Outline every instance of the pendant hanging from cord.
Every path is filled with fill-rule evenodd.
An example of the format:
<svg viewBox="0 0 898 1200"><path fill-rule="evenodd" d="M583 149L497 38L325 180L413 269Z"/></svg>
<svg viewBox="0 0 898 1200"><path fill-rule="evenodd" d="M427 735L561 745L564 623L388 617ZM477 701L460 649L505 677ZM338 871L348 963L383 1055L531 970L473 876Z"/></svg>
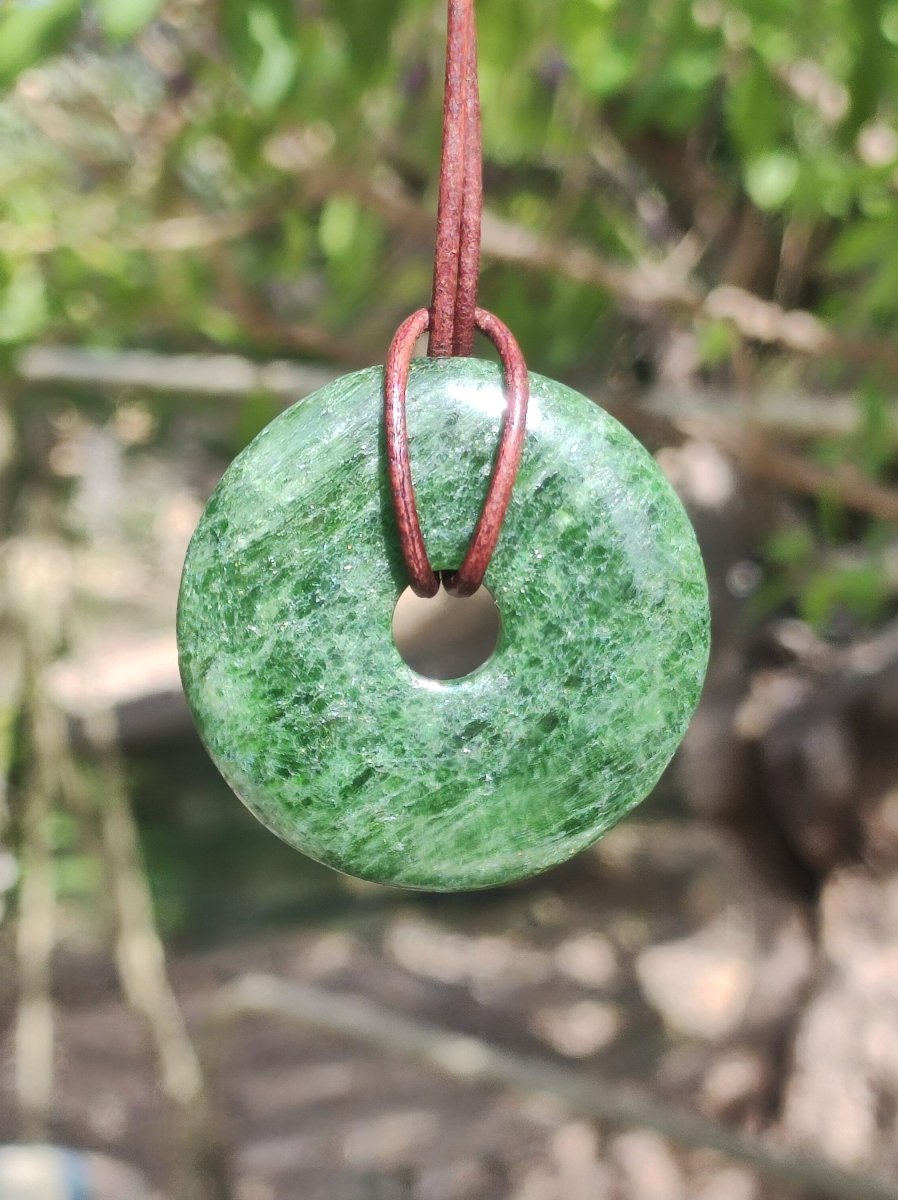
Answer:
<svg viewBox="0 0 898 1200"><path fill-rule="evenodd" d="M203 739L228 782L266 826L296 848L351 875L399 886L445 891L486 888L524 878L563 861L601 837L652 789L683 735L702 686L709 640L707 585L695 536L680 502L650 454L600 406L559 383L529 372L516 341L500 319L478 306L482 175L474 0L449 0L444 132L432 302L406 319L394 337L385 363L336 380L278 416L226 472L191 541L179 596L178 635L182 679ZM406 586L396 535L410 585L420 596L473 594L485 579L500 615L501 634L481 666L450 678L417 670L390 632ZM471 355L477 328L497 346L503 369ZM431 558L422 533L409 455L407 392L418 488ZM429 332L429 356L412 362L416 342ZM466 548L466 535L479 504L482 509Z"/></svg>

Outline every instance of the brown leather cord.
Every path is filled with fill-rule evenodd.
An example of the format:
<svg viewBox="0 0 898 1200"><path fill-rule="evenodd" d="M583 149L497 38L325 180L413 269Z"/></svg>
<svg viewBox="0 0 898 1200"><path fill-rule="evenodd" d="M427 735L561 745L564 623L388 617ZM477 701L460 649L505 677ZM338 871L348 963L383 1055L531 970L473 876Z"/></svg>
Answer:
<svg viewBox="0 0 898 1200"><path fill-rule="evenodd" d="M428 349L430 357L467 356L472 353L479 273L482 201L482 146L474 0L450 0L448 17L446 71L443 116L443 135L432 305L433 318Z"/></svg>
<svg viewBox="0 0 898 1200"><path fill-rule="evenodd" d="M441 582L430 564L419 521L412 479L406 415L406 393L412 355L418 338L429 331L428 354L433 357L470 356L476 328L492 339L504 366L507 409L487 496L462 565L456 570L442 573L445 589L460 597L473 594L481 585L499 539L523 452L530 382L525 361L514 336L498 318L477 306L482 203L482 152L474 0L449 0L442 152L432 307L415 312L397 331L388 354L385 373L385 414L387 462L400 542L412 589L420 596L434 596Z"/></svg>
<svg viewBox="0 0 898 1200"><path fill-rule="evenodd" d="M480 587L500 536L523 451L529 395L529 379L526 364L517 342L506 326L494 315L480 308L475 310L475 325L495 344L504 366L507 408L487 496L461 567L456 571L443 573L443 583L447 590L458 596L472 595ZM406 415L406 392L411 359L417 339L432 327L432 313L423 308L405 320L395 336L388 353L385 371L385 416L387 463L400 541L412 588L421 597L436 595L441 583L430 563L420 526L412 477Z"/></svg>

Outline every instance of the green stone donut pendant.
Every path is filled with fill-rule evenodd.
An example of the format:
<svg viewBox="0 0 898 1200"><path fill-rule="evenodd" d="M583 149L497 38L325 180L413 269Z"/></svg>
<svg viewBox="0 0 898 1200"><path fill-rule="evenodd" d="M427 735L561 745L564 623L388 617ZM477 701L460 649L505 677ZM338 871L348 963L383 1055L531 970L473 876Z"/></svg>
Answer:
<svg viewBox="0 0 898 1200"><path fill-rule="evenodd" d="M506 884L560 863L598 839L650 791L682 738L699 698L709 650L708 588L694 533L681 504L652 458L622 426L583 396L533 373L522 462L501 537L485 580L501 612L502 632L495 654L469 677L439 682L416 675L398 653L390 631L394 608L406 584L384 454L382 369L376 367L342 378L284 412L235 460L213 495L190 544L180 593L178 635L184 687L205 744L228 783L263 824L307 855L351 875L394 885L450 891ZM407 396L409 438L421 526L434 569L454 569L461 563L490 473L506 404L500 367L471 358L433 358L412 363Z"/></svg>

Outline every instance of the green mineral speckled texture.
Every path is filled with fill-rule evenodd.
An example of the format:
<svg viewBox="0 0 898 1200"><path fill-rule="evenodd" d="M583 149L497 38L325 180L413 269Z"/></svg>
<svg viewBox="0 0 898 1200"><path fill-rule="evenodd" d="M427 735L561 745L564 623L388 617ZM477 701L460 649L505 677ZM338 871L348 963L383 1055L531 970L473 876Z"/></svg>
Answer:
<svg viewBox="0 0 898 1200"><path fill-rule="evenodd" d="M178 628L184 686L204 741L227 781L257 817L279 836L317 860L366 879L433 890L471 889L509 882L550 867L591 844L650 792L685 731L700 694L710 644L704 568L688 518L654 461L623 427L583 396L534 374L524 459L500 543L485 580L500 608L504 628L496 653L478 672L459 680L438 683L418 676L402 661L390 635L393 609L406 585L386 480L382 430L382 372L378 367L339 380L284 412L234 461L210 501L188 550L180 600ZM500 369L482 360L415 361L407 395L413 469L424 536L435 569L458 566L484 496L505 405Z"/></svg>

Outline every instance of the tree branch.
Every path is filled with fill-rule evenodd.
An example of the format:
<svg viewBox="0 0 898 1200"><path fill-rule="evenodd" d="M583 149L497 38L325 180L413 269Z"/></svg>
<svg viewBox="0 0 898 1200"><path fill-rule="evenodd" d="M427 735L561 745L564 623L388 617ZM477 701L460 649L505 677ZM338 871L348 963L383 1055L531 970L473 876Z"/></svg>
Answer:
<svg viewBox="0 0 898 1200"><path fill-rule="evenodd" d="M656 1102L625 1086L610 1084L578 1070L504 1048L389 1011L365 999L335 993L266 976L245 976L219 992L210 1017L217 1023L232 1023L247 1015L274 1018L364 1042L388 1054L418 1061L464 1082L497 1085L558 1096L569 1108L611 1125L650 1128L684 1147L710 1149L748 1166L762 1176L788 1186L808 1189L834 1200L898 1200L898 1184L879 1181L759 1138L745 1135L706 1118Z"/></svg>
<svg viewBox="0 0 898 1200"><path fill-rule="evenodd" d="M660 393L650 398L647 406L610 404L606 396L593 397L627 426L640 428L648 420L656 436L679 440L684 436L712 442L734 458L745 472L803 495L831 494L847 508L886 521L898 521L898 491L866 477L848 465L831 471L796 452L778 447L771 438L777 434L798 437L843 437L850 432L856 409L843 399L810 401L800 397L776 397L751 408L749 423L720 419L703 400L678 394L672 399ZM144 351L99 352L72 347L34 347L22 352L16 365L20 378L33 383L49 382L105 388L137 388L148 391L179 392L238 397L259 390L295 402L337 377L329 367L281 362L258 364L238 356L166 356Z"/></svg>
<svg viewBox="0 0 898 1200"><path fill-rule="evenodd" d="M581 242L550 240L488 210L484 210L482 250L484 257L530 270L555 272L571 280L610 294L620 303L643 311L665 309L686 317L728 321L744 338L813 359L840 358L863 367L875 363L892 374L898 376L898 347L890 341L844 335L831 329L806 309L788 310L741 287L723 284L707 292L695 281L669 270L669 265L644 262L635 267L609 261ZM315 194L324 195L335 189L349 192L394 227L432 236L434 221L430 213L408 196L395 179L388 183L341 173L338 177L324 176L314 187Z"/></svg>
<svg viewBox="0 0 898 1200"><path fill-rule="evenodd" d="M77 388L104 389L130 389L167 394L180 393L202 396L241 397L257 392L263 392L290 400L298 399L336 379L334 367L281 361L258 363L238 355L169 355L143 350L104 351L71 346L33 346L21 351L15 368L22 381L38 384L49 383Z"/></svg>

